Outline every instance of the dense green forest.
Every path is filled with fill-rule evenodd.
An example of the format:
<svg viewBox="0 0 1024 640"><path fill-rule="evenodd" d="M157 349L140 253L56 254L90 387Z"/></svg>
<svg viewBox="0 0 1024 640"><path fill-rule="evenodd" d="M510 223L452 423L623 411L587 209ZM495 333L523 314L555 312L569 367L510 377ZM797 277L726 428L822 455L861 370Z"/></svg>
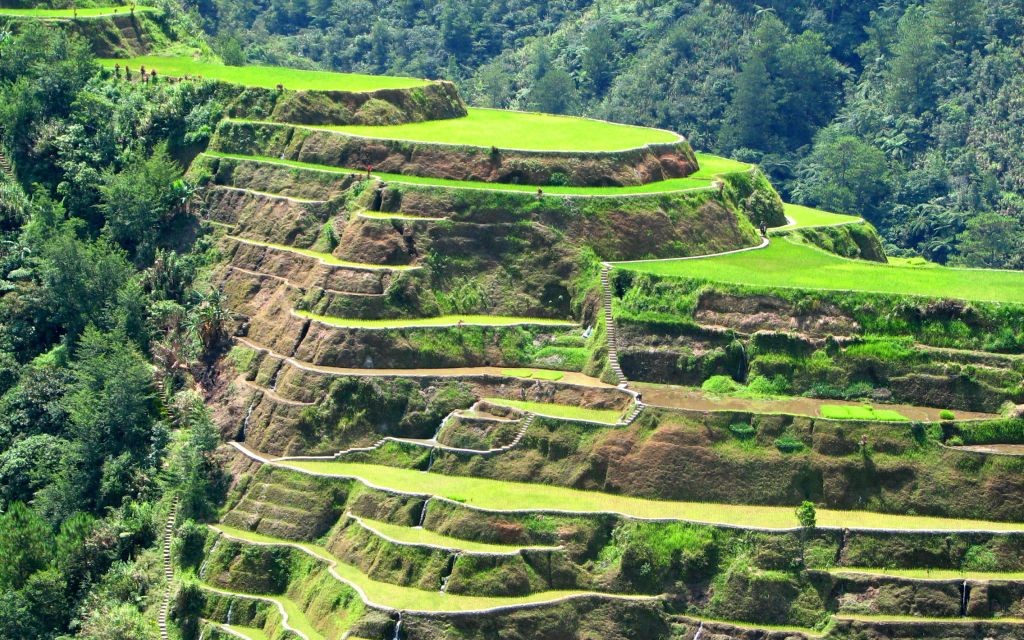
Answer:
<svg viewBox="0 0 1024 640"><path fill-rule="evenodd" d="M892 254L919 253L934 261L988 267L1024 268L1024 157L1018 152L1024 140L1024 1L916 0L845 2L830 0L719 1L451 0L435 3L418 0L272 0L257 3L234 0L199 0L194 7L218 51L228 62L259 61L376 73L393 73L455 80L472 104L579 114L672 129L686 134L695 147L761 164L788 200L865 216L881 230Z"/></svg>
<svg viewBox="0 0 1024 640"><path fill-rule="evenodd" d="M208 457L218 437L202 398L188 387L204 369L204 358L223 341L219 296L202 283L211 252L181 208L191 192L168 148L177 151L202 134L203 96L191 85L151 87L103 80L86 42L44 25L27 25L15 36L5 32L0 48L0 131L20 170L20 183L36 185L28 194L6 173L0 175L0 558L0 639L54 638L67 633L83 638L157 638L155 619L142 613L154 604L151 592L162 577L153 544L168 510L167 487L181 491L183 513L202 516L218 489L218 472Z"/></svg>

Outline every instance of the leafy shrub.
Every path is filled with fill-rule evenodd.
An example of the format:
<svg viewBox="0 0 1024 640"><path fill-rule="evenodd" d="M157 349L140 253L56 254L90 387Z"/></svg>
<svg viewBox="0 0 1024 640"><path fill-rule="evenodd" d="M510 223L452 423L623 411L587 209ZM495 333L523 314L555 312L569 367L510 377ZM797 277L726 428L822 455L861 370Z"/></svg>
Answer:
<svg viewBox="0 0 1024 640"><path fill-rule="evenodd" d="M955 420L955 414L949 409L940 411L939 415L940 419L945 420Z"/></svg>
<svg viewBox="0 0 1024 640"><path fill-rule="evenodd" d="M964 445L964 440L959 436L952 436L946 440L946 445L955 447Z"/></svg>
<svg viewBox="0 0 1024 640"><path fill-rule="evenodd" d="M756 429L751 425L744 423L736 423L729 426L729 430L737 439L744 440L752 438L756 433Z"/></svg>
<svg viewBox="0 0 1024 640"><path fill-rule="evenodd" d="M752 378L746 388L747 394L751 396L774 396L783 395L787 393L789 389L789 382L783 375L777 375L769 379L763 376L756 376Z"/></svg>
<svg viewBox="0 0 1024 640"><path fill-rule="evenodd" d="M735 392L742 388L740 384L734 381L731 377L723 375L716 375L705 380L701 387L703 391L716 394L730 394Z"/></svg>
<svg viewBox="0 0 1024 640"><path fill-rule="evenodd" d="M982 545L971 545L965 554L962 564L962 570L969 571L998 571L1002 569L1000 560L992 550Z"/></svg>
<svg viewBox="0 0 1024 640"><path fill-rule="evenodd" d="M783 453L793 453L801 451L805 448L804 442L790 435L785 435L775 440L774 444L779 451Z"/></svg>

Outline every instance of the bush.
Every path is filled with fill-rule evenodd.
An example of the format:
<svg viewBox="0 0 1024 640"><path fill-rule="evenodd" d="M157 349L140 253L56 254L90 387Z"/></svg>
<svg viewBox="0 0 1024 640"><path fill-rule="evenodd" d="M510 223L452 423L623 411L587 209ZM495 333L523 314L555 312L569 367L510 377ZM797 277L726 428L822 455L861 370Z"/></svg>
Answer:
<svg viewBox="0 0 1024 640"><path fill-rule="evenodd" d="M716 394L730 394L735 392L742 388L741 385L728 376L722 375L716 375L705 380L701 387L703 391Z"/></svg>
<svg viewBox="0 0 1024 640"><path fill-rule="evenodd" d="M959 436L953 436L948 438L945 445L955 447L964 445L964 440Z"/></svg>
<svg viewBox="0 0 1024 640"><path fill-rule="evenodd" d="M951 410L945 409L947 410L942 410L939 414L940 420L955 420L955 414Z"/></svg>
<svg viewBox="0 0 1024 640"><path fill-rule="evenodd" d="M775 440L774 444L779 451L783 453L793 453L801 451L805 448L804 442L790 435L785 435Z"/></svg>
<svg viewBox="0 0 1024 640"><path fill-rule="evenodd" d="M729 426L729 430L737 439L744 440L752 438L756 433L756 429L751 425L744 423L737 423Z"/></svg>

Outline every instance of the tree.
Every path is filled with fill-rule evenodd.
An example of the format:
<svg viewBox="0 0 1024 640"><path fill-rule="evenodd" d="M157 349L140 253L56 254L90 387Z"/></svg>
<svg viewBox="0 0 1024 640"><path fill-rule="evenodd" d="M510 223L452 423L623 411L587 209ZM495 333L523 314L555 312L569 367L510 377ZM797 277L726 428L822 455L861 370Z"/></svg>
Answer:
<svg viewBox="0 0 1024 640"><path fill-rule="evenodd" d="M100 189L102 200L100 207L105 216L105 231L116 242L141 266L152 262L162 228L177 212L177 183L182 177L181 169L167 154L166 145L159 145L148 158L135 160L120 172L109 170L104 172Z"/></svg>
<svg viewBox="0 0 1024 640"><path fill-rule="evenodd" d="M733 149L743 147L765 150L769 147L767 134L773 124L775 99L765 61L758 55L747 60L736 77L734 93L727 109L721 135L724 145Z"/></svg>
<svg viewBox="0 0 1024 640"><path fill-rule="evenodd" d="M886 86L891 110L898 113L905 111L918 115L934 107L936 103L936 81L938 57L936 42L931 33L928 16L924 11L917 7L911 7L899 22L896 41L893 46L892 57L886 73Z"/></svg>
<svg viewBox="0 0 1024 640"><path fill-rule="evenodd" d="M805 558L805 549L807 539L816 527L816 508L813 502L804 500L796 510L796 514L800 527L801 551L801 564L804 564Z"/></svg>
<svg viewBox="0 0 1024 640"><path fill-rule="evenodd" d="M811 153L798 168L799 179L794 188L794 195L801 201L832 211L864 215L870 217L876 214L889 189L887 182L888 171L886 158L883 152L855 136L845 135L836 129L826 129L819 134Z"/></svg>
<svg viewBox="0 0 1024 640"><path fill-rule="evenodd" d="M588 32L584 40L585 49L582 55L582 69L588 85L593 95L602 97L615 77L614 59L616 51L615 41L605 21L599 20Z"/></svg>
<svg viewBox="0 0 1024 640"><path fill-rule="evenodd" d="M957 236L958 243L957 247L959 255L957 262L965 266L983 268L1024 268L1024 226L1019 220L997 213L984 213L968 220L965 231Z"/></svg>
<svg viewBox="0 0 1024 640"><path fill-rule="evenodd" d="M569 113L574 110L578 101L577 88L571 75L560 67L553 67L536 82L530 93L531 103L536 110L549 113L560 114Z"/></svg>
<svg viewBox="0 0 1024 640"><path fill-rule="evenodd" d="M32 574L48 567L53 558L54 537L49 525L34 511L21 502L13 502L0 519L0 591L21 589Z"/></svg>

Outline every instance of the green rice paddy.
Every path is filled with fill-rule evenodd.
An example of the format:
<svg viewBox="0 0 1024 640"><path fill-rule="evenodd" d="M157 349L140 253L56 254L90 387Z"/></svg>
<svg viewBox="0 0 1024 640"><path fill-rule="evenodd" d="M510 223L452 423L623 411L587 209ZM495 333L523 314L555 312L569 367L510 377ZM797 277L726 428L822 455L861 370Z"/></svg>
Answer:
<svg viewBox="0 0 1024 640"><path fill-rule="evenodd" d="M359 520L368 528L388 538L405 543L427 545L473 553L494 553L505 554L518 551L524 547L519 546L482 543L443 535L421 527L406 527L360 517Z"/></svg>
<svg viewBox="0 0 1024 640"><path fill-rule="evenodd" d="M890 265L859 260L845 259L811 246L784 238L775 240L765 249L699 259L617 263L619 268L659 275L758 287L851 291L984 301L1024 303L1024 272Z"/></svg>
<svg viewBox="0 0 1024 640"><path fill-rule="evenodd" d="M900 422L909 421L909 419L896 411L888 409L878 409L870 406L838 405L821 405L819 409L821 416L828 419L862 421L885 421Z"/></svg>
<svg viewBox="0 0 1024 640"><path fill-rule="evenodd" d="M284 540L217 524L216 529L221 530L229 537L259 544L283 545L301 549L328 563L334 563L334 571L339 577L362 590L370 602L408 611L473 611L501 606L518 605L555 600L560 598L592 592L569 590L540 592L518 597L494 597L459 595L401 586L372 579L357 568L342 562L321 546Z"/></svg>
<svg viewBox="0 0 1024 640"><path fill-rule="evenodd" d="M417 269L416 265L383 265L359 263L341 260L331 254L292 246L253 240L229 235L228 238L241 243L265 247L297 254L317 259L325 264L333 266L355 268L353 269L399 271Z"/></svg>
<svg viewBox="0 0 1024 640"><path fill-rule="evenodd" d="M323 635L312 625L300 606L292 600L287 597L280 595L252 594L245 594L238 592L233 592L209 585L203 585L207 589L224 594L250 595L260 599L276 603L282 606L288 616L287 625L303 633L311 640L325 640Z"/></svg>
<svg viewBox="0 0 1024 640"><path fill-rule="evenodd" d="M584 118L537 113L489 109L469 108L467 117L384 126L348 125L326 127L333 130L366 137L421 142L542 151L616 151L640 147L654 143L670 143L682 140L677 134L666 131Z"/></svg>
<svg viewBox="0 0 1024 640"><path fill-rule="evenodd" d="M131 6L109 6L105 7L77 8L77 13L72 9L19 8L0 8L0 16L7 16L41 18L72 18L76 17L83 18L103 17L117 15L130 15ZM135 12L146 12L157 11L154 7L136 5Z"/></svg>
<svg viewBox="0 0 1024 640"><path fill-rule="evenodd" d="M250 640L269 640L269 638L262 628L248 627L236 625L226 625L219 625L238 635L249 639Z"/></svg>
<svg viewBox="0 0 1024 640"><path fill-rule="evenodd" d="M307 311L297 310L293 312L298 316L340 328L393 329L446 327L469 326L516 326L520 325L543 326L575 326L571 321L537 318L506 316L468 315L451 315L423 318L377 319L365 319L341 318L316 314Z"/></svg>
<svg viewBox="0 0 1024 640"><path fill-rule="evenodd" d="M502 375L519 378L531 379L549 381L556 381L561 380L564 376L564 372L550 370L532 369L520 368L518 369L504 369L501 371Z"/></svg>
<svg viewBox="0 0 1024 640"><path fill-rule="evenodd" d="M354 478L384 489L414 494L442 497L474 507L496 511L558 511L588 513L617 513L636 518L680 520L716 524L774 529L796 528L795 507L766 506L655 500L540 484L446 475L415 470L359 463L307 461L287 461L274 465L327 475ZM1024 524L923 516L910 516L861 511L845 511L817 509L818 526L863 529L1024 531Z"/></svg>
<svg viewBox="0 0 1024 640"><path fill-rule="evenodd" d="M287 90L306 90L364 92L382 89L400 89L420 87L430 84L426 80L398 77L294 69L285 67L261 66L229 66L214 62L199 61L189 57L142 56L125 59L102 59L98 61L103 65L111 68L118 64L136 70L143 65L148 70L156 69L158 75L181 77L186 76L217 80L229 83L274 90L280 84Z"/></svg>
<svg viewBox="0 0 1024 640"><path fill-rule="evenodd" d="M784 207L785 215L791 220L790 224L776 229L776 231L785 231L804 228L835 226L860 222L864 220L857 216L834 213L805 206L785 202Z"/></svg>
<svg viewBox="0 0 1024 640"><path fill-rule="evenodd" d="M540 415L571 420L580 420L610 424L617 424L623 417L622 411L613 409L593 409L571 405L566 405L514 400L502 398L484 398L485 401L498 406L505 406Z"/></svg>
<svg viewBox="0 0 1024 640"><path fill-rule="evenodd" d="M696 189L708 189L711 185L712 176L699 177L704 169L691 176L648 183L643 185L616 187L597 187L545 186L541 187L545 195L586 196L606 197L683 192ZM394 183L475 190L504 191L536 194L538 187L534 185L512 184L477 181L468 181L378 172L372 172L373 176L382 180ZM207 151L207 156L269 164L273 164L295 168L347 175L365 173L354 169L260 156L250 156ZM704 154L697 154L699 162L704 163L706 158L715 158Z"/></svg>
<svg viewBox="0 0 1024 640"><path fill-rule="evenodd" d="M993 581L1003 580L1010 581L1024 581L1024 572L988 572L964 571L945 569L897 569L850 567L836 567L829 570L832 574L855 574L876 575L901 578L924 580L960 580Z"/></svg>

